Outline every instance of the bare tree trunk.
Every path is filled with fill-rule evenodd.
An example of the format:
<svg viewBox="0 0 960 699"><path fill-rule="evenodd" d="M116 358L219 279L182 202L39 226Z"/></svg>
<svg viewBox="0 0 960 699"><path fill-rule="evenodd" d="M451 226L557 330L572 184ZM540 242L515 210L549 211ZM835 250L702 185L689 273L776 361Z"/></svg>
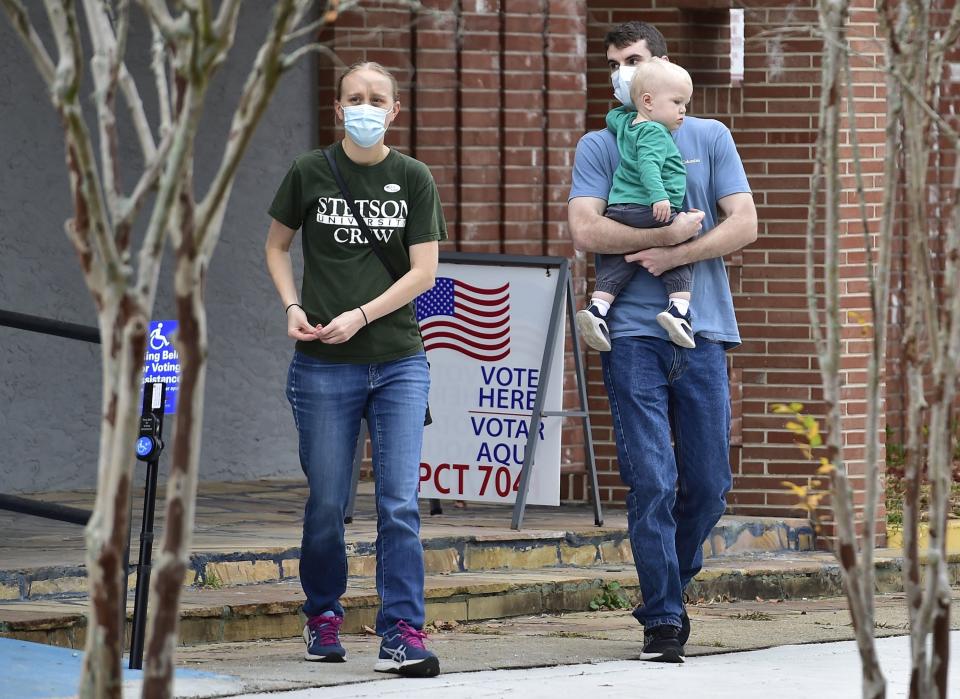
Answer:
<svg viewBox="0 0 960 699"><path fill-rule="evenodd" d="M865 699L881 699L885 698L886 684L876 652L873 623L873 596L872 575L868 575L859 557L852 491L847 475L842 443L843 423L841 408L840 353L841 347L839 292L839 198L842 186L839 176L838 138L841 85L841 74L846 64L846 23L848 15L848 0L821 0L819 7L820 27L824 39L817 160L817 176L813 185L808 233L807 272L809 308L823 384L827 431L827 458L831 466L832 500L837 530L837 550L862 667L862 694ZM821 323L814 273L813 255L817 202L821 171L825 201L824 242L824 319ZM867 522L868 536L872 548L872 523Z"/></svg>
<svg viewBox="0 0 960 699"><path fill-rule="evenodd" d="M171 470L167 486L167 522L153 584L153 598L158 601L150 609L143 695L145 699L168 698L172 683L179 616L179 599L188 562L194 520L203 416L203 403L208 347L206 311L203 296L207 268L220 234L225 209L240 160L284 71L315 48L311 44L289 55L282 54L287 41L305 30L292 33L310 8L310 0L282 0L276 7L273 23L250 71L230 128L230 133L217 174L204 200L198 206L192 196L192 182L186 187L179 204L177 225L171 232L176 245L175 291L179 325L177 345L181 360L180 411L177 416ZM228 50L237 23L235 16L220 24L223 51ZM332 21L336 15L328 12L319 22Z"/></svg>
<svg viewBox="0 0 960 699"><path fill-rule="evenodd" d="M143 693L144 698L167 697L172 683L179 616L179 599L188 562L189 546L193 527L203 412L203 403L208 349L205 312L202 295L205 268L197 263L195 258L178 250L176 296L178 323L178 349L182 365L176 432L167 491L167 523L157 567L158 572L153 585L154 601L151 610Z"/></svg>
<svg viewBox="0 0 960 699"><path fill-rule="evenodd" d="M120 699L126 592L124 587L133 458L147 325L154 305L164 241L171 235L176 252L175 289L179 326L176 342L181 359L181 386L170 477L167 485L166 527L152 583L144 688L145 697L167 697L171 694L181 588L188 559L193 523L203 416L203 401L208 347L203 292L205 273L219 237L225 209L241 159L284 71L311 53L333 53L315 40L320 30L358 0L273 0L274 15L240 96L217 173L204 199L196 204L192 179L194 141L210 79L225 62L235 39L241 0L175 2L172 9L165 0L135 0L149 21L152 39L152 77L158 100L159 122L155 139L135 82L124 63L131 0L82 0L89 40L81 41L75 0L44 0L56 48L56 60L51 56L22 0L0 0L3 10L49 90L51 100L62 121L74 215L66 227L97 309L102 341L103 391L97 498L87 531L87 564L91 601L80 695L86 699ZM129 195L121 189L116 110L116 94L123 95L143 158L143 170ZM80 78L85 46L90 46L100 157L99 164L85 118ZM130 231L151 194L153 200L136 272L131 267ZM421 9L418 0L397 0L412 9Z"/></svg>
<svg viewBox="0 0 960 699"><path fill-rule="evenodd" d="M840 51L847 91L848 120L858 202L864 239L865 263L869 293L871 314L870 323L863 322L865 327L872 327L870 350L867 374L865 461L866 502L864 508L865 528L862 547L863 591L875 590L875 556L877 508L881 487L881 472L879 456L879 441L881 417L884 406L881 391L884 383L891 270L890 260L892 245L892 219L888 217L881 221L876 249L878 258L875 265L870 222L867 213L867 199L863 176L855 107L854 82L850 64L850 50ZM896 193L895 158L885 158L883 200L885 206L892 206ZM898 142L898 122L889 118L885 130L885 142L889 153L895 152ZM865 594L866 610L865 623L874 626L874 598L872 592ZM898 113L899 106L891 105L888 110Z"/></svg>
<svg viewBox="0 0 960 699"><path fill-rule="evenodd" d="M955 153L960 152L958 131L939 114L938 99L946 53L960 37L960 5L954 3L945 27L937 13L944 10L933 3L879 1L880 26L887 45L888 104L902 106L902 113L890 110L888 118L902 122L902 149L905 166L905 227L908 255L908 286L907 327L904 343L908 387L906 496L904 506L905 587L910 618L911 656L910 698L946 697L949 650L949 620L950 590L947 576L945 532L951 474L949 414L955 397L960 349L960 301L957 297L959 240L956 194L960 181L960 169L954 168L952 191L945 191L939 180L931 181L928 175L932 154L941 135L949 141ZM925 470L931 487L927 579L922 582L919 543L920 496ZM940 256L944 263L943 293L936 295L929 241L936 233L937 221L946 221L945 248ZM892 221L899 211L887 204L884 216ZM929 206L938 207L937 215L931 218Z"/></svg>

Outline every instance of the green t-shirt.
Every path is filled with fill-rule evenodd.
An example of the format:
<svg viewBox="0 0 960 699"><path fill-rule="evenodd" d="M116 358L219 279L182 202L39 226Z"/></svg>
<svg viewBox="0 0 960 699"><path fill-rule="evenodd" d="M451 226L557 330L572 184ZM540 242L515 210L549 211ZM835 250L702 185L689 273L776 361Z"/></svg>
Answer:
<svg viewBox="0 0 960 699"><path fill-rule="evenodd" d="M672 209L682 210L686 185L686 173L681 155L668 128L659 122L649 121L632 124L637 113L621 106L608 112L606 119L608 128L617 135L617 143L621 158L615 173L607 205L628 203L650 205L658 201L669 200Z"/></svg>
<svg viewBox="0 0 960 699"><path fill-rule="evenodd" d="M294 230L302 228L304 268L301 303L311 324L326 324L343 312L356 308L380 295L393 284L393 280L360 231L334 179L322 151L316 150L298 156L283 180L268 211L275 220ZM348 159L339 143L333 146L337 164L368 227L377 237L396 271L401 275L410 269L409 247L415 244L446 239L446 226L435 181L425 164L393 150L382 162L366 167ZM378 363L410 356L422 350L413 302L362 328L346 343L297 342L296 350L323 360L350 363Z"/></svg>

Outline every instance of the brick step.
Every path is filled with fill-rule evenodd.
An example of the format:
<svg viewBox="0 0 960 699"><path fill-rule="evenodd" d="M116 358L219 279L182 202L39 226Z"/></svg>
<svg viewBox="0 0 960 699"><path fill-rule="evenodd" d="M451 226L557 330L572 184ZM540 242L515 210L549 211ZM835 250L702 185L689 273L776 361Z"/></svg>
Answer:
<svg viewBox="0 0 960 699"><path fill-rule="evenodd" d="M595 527L564 531L521 531L503 530L467 535L424 536L425 566L427 574L468 573L495 570L533 570L561 567L601 567L613 564L633 564L633 557L625 527ZM244 550L222 551L196 551L191 557L190 569L184 581L185 586L221 588L288 580L298 578L300 549L296 547L252 547ZM723 517L703 546L705 559L761 552L808 551L815 545L812 529L806 520L751 517ZM87 591L85 566L40 566L0 571L0 599L38 600L82 597ZM370 577L375 575L375 543L373 539L347 542L349 576ZM135 571L129 578L129 589L134 589L136 577Z"/></svg>
<svg viewBox="0 0 960 699"><path fill-rule="evenodd" d="M640 595L633 566L604 564L597 566L432 574L426 577L427 622L440 619L460 622L528 615L588 610L590 602L612 582L618 582L634 604ZM297 637L301 632L303 594L296 579L220 589L189 588L183 594L179 641L182 645ZM814 598L842 595L841 571L832 554L823 552L784 552L711 558L687 591L693 601ZM87 600L76 598L53 600L20 600L0 602L0 636L75 648L84 646ZM373 627L378 601L372 579L351 577L343 603L347 611L344 632L361 632L364 626ZM877 552L877 591L886 593L902 591L902 558L899 550L884 549ZM960 554L950 557L951 585L960 586Z"/></svg>

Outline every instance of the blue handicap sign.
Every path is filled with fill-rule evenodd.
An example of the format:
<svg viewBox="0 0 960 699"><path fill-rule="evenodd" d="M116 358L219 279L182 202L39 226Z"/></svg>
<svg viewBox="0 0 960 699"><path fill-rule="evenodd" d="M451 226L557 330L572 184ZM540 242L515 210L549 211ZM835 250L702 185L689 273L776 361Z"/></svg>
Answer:
<svg viewBox="0 0 960 699"><path fill-rule="evenodd" d="M153 442L150 437L140 437L136 443L136 452L138 456L143 457L149 454L153 447Z"/></svg>
<svg viewBox="0 0 960 699"><path fill-rule="evenodd" d="M176 410L176 404L180 378L180 365L179 356L171 339L177 328L177 320L151 321L149 328L147 346L145 353L143 379L144 383L162 382L166 384L164 414L174 414Z"/></svg>

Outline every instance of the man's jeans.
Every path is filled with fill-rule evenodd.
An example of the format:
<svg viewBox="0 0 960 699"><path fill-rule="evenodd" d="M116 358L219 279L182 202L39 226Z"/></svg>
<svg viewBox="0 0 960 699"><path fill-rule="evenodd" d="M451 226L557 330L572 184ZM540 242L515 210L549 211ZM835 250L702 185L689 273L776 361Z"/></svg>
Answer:
<svg viewBox="0 0 960 699"><path fill-rule="evenodd" d="M344 516L350 493L352 466L362 416L367 419L372 443L376 507L378 515L376 549L377 570L376 585L382 604L376 620L376 631L381 635L402 620L418 630L424 623L424 573L418 502L419 468L425 412L430 378L424 353L380 364L330 363L296 352L288 372L287 393L298 429L300 461L309 483L310 495L306 503L299 575L307 599L303 611L309 618L330 611L344 615L339 600L346 590L347 566L344 539Z"/></svg>
<svg viewBox="0 0 960 699"><path fill-rule="evenodd" d="M680 625L683 589L702 568L702 545L725 509L725 495L731 487L729 456L730 401L724 346L697 336L697 349L683 349L666 340L649 337L620 337L613 340L611 352L602 354L604 377L610 401L622 480L630 489L627 497L629 533L644 604L633 613L647 629L664 624Z"/></svg>

